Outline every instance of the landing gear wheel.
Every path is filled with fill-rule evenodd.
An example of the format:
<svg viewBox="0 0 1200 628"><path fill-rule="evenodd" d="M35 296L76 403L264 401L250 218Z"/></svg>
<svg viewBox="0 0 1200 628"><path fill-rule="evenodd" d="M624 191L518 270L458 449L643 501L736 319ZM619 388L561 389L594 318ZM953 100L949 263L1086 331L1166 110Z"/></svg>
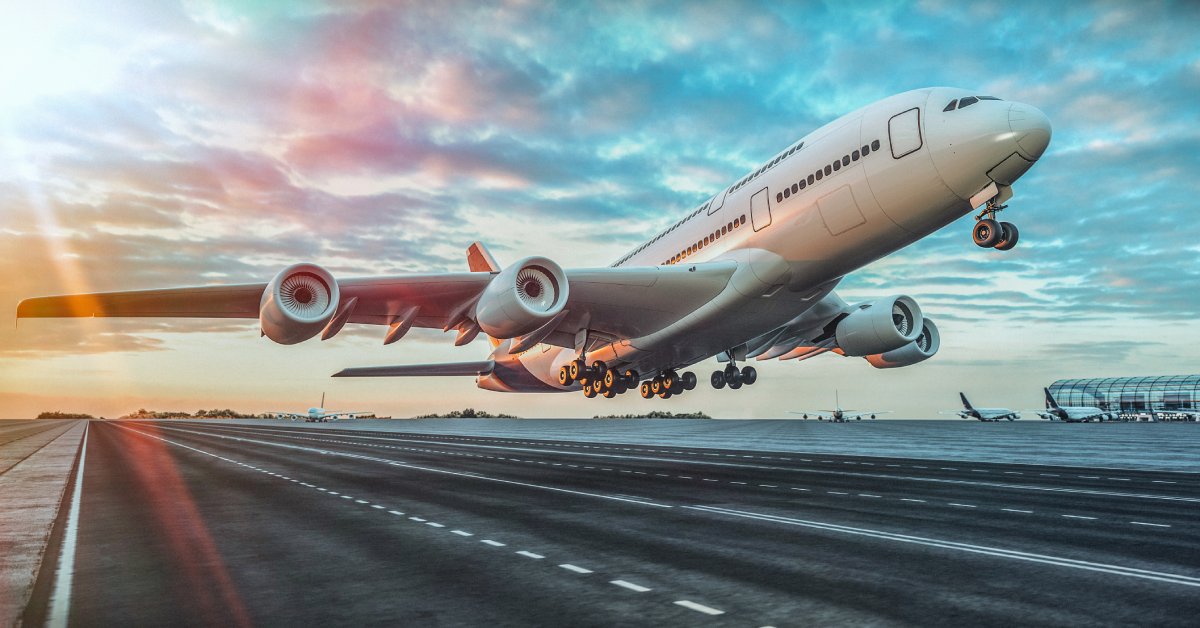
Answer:
<svg viewBox="0 0 1200 628"><path fill-rule="evenodd" d="M689 391L694 389L697 384L697 376L692 372L685 372L680 378L683 389Z"/></svg>
<svg viewBox="0 0 1200 628"><path fill-rule="evenodd" d="M598 360L592 363L591 369L595 378L599 379L603 377L608 370L607 365L602 361Z"/></svg>
<svg viewBox="0 0 1200 628"><path fill-rule="evenodd" d="M618 375L614 372L610 370L605 371L601 379L605 388L611 389L616 387Z"/></svg>
<svg viewBox="0 0 1200 628"><path fill-rule="evenodd" d="M656 376L650 383L650 389L654 395L658 395L662 393L663 389L663 383L661 379Z"/></svg>
<svg viewBox="0 0 1200 628"><path fill-rule="evenodd" d="M583 393L586 398L593 398L597 395L593 387L589 385L585 385L583 388Z"/></svg>
<svg viewBox="0 0 1200 628"><path fill-rule="evenodd" d="M997 250L1006 251L1012 249L1017 244L1019 237L1019 232L1017 228L1013 223L1007 222L1000 222L1001 232L1001 239L994 245Z"/></svg>
<svg viewBox="0 0 1200 628"><path fill-rule="evenodd" d="M585 372L585 366L582 359L575 359L567 365L569 377L573 381L577 381L581 379L581 374Z"/></svg>
<svg viewBox="0 0 1200 628"><path fill-rule="evenodd" d="M590 382L589 386L593 391L595 395L603 394L607 389L603 384L602 379L598 379Z"/></svg>
<svg viewBox="0 0 1200 628"><path fill-rule="evenodd" d="M726 380L731 389L738 389L745 383L740 370L734 369L731 373L726 373Z"/></svg>
<svg viewBox="0 0 1200 628"><path fill-rule="evenodd" d="M558 380L559 384L563 386L567 386L574 382L570 375L570 371L569 366L565 365L559 369L558 376Z"/></svg>
<svg viewBox="0 0 1200 628"><path fill-rule="evenodd" d="M998 222L989 218L980 220L976 223L973 229L972 236L975 244L983 248L990 248L995 246L1000 240L1002 236L1002 230Z"/></svg>
<svg viewBox="0 0 1200 628"><path fill-rule="evenodd" d="M662 376L662 385L664 390L673 393L678 392L679 388L679 382L676 374L672 371L669 371Z"/></svg>
<svg viewBox="0 0 1200 628"><path fill-rule="evenodd" d="M650 382L643 382L640 386L640 393L643 399L650 399L654 394L651 389Z"/></svg>
<svg viewBox="0 0 1200 628"><path fill-rule="evenodd" d="M743 384L748 385L746 386L753 385L756 381L757 377L757 373L755 368L751 366L744 366L741 370L741 377Z"/></svg>
<svg viewBox="0 0 1200 628"><path fill-rule="evenodd" d="M728 385L730 389L735 390L739 389L743 383L739 376L737 379L729 381Z"/></svg>
<svg viewBox="0 0 1200 628"><path fill-rule="evenodd" d="M636 370L628 369L624 372L625 383L627 388L633 388L637 387L640 380L639 374Z"/></svg>
<svg viewBox="0 0 1200 628"><path fill-rule="evenodd" d="M618 393L615 389L609 388L604 391L603 396L609 399L616 397Z"/></svg>
<svg viewBox="0 0 1200 628"><path fill-rule="evenodd" d="M721 389L725 387L726 383L725 374L721 371L714 371L710 378L710 383L714 389Z"/></svg>

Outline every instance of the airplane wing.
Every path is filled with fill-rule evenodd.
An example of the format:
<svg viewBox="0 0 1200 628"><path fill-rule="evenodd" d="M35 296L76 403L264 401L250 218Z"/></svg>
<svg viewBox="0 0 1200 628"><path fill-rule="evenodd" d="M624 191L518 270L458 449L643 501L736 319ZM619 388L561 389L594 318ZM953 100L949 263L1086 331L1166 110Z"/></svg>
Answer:
<svg viewBox="0 0 1200 628"><path fill-rule="evenodd" d="M830 417L833 415L833 411L807 411L801 410L797 411L787 410L788 413L808 416L821 417Z"/></svg>
<svg viewBox="0 0 1200 628"><path fill-rule="evenodd" d="M300 414L289 412L273 412L275 411L266 413L271 415L276 418L286 418L294 420L297 419L307 419L309 415L305 414Z"/></svg>
<svg viewBox="0 0 1200 628"><path fill-rule="evenodd" d="M892 413L892 411L861 411L859 412L844 412L844 418L853 419L865 416L874 416L876 415Z"/></svg>
<svg viewBox="0 0 1200 628"><path fill-rule="evenodd" d="M484 375L490 373L494 367L494 360L483 360L485 361L390 366L346 368L332 375L334 377L385 377L408 376L471 376Z"/></svg>
<svg viewBox="0 0 1200 628"><path fill-rule="evenodd" d="M691 313L723 291L737 266L732 260L696 264L624 268L565 269L569 287L564 315L540 342L573 348L577 333L583 329L617 338L637 337L658 331ZM496 274L489 272L462 272L371 277L336 280L340 293L340 303L349 310L342 322L390 325L409 318L412 326L448 330L468 324L478 299ZM82 294L31 298L18 303L16 318L77 317L143 317L258 318L260 305L267 283L244 284Z"/></svg>

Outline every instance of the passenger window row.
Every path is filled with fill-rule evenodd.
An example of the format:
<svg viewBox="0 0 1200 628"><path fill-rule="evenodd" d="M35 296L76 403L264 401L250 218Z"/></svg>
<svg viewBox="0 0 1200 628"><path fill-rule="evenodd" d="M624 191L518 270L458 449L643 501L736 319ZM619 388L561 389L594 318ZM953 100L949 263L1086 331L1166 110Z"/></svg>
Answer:
<svg viewBox="0 0 1200 628"><path fill-rule="evenodd" d="M880 149L881 141L877 139L865 144L840 158L835 160L795 183L791 184L775 195L778 204L803 190L844 167L848 167L852 163L864 158L872 152Z"/></svg>
<svg viewBox="0 0 1200 628"><path fill-rule="evenodd" d="M772 160L755 171L747 175L728 191L731 193L739 189L788 157L800 150L804 145L804 141L781 153Z"/></svg>
<svg viewBox="0 0 1200 628"><path fill-rule="evenodd" d="M744 214L716 230L669 259L664 261L662 265L670 265L675 264L703 249L703 248L712 244L721 238L728 235L738 228L746 223L746 217Z"/></svg>
<svg viewBox="0 0 1200 628"><path fill-rule="evenodd" d="M708 201L697 208L687 216L639 247L616 262L612 266L620 266L638 254L693 218L705 212L710 206L716 197L712 197Z"/></svg>
<svg viewBox="0 0 1200 628"><path fill-rule="evenodd" d="M942 110L946 112L954 111L956 108L961 109L974 104L980 101L988 100L999 101L999 98L990 96L970 96L960 99L954 99Z"/></svg>

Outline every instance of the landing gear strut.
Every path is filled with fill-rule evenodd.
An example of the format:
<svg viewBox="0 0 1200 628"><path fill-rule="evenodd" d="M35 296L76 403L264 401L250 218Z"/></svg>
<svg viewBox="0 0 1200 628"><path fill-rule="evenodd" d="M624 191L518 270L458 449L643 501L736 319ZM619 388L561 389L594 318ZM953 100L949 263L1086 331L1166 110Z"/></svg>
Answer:
<svg viewBox="0 0 1200 628"><path fill-rule="evenodd" d="M979 246L985 248L994 248L1005 251L1013 248L1017 243L1019 236L1019 231L1013 223L1007 222L998 222L995 214L1007 207L997 203L996 197L987 202L986 206L976 218L976 222L972 230L973 241Z"/></svg>

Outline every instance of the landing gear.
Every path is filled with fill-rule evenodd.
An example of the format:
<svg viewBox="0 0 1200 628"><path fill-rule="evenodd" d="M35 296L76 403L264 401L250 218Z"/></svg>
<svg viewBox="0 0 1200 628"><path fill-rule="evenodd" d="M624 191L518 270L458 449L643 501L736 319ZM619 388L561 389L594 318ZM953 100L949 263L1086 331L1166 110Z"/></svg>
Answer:
<svg viewBox="0 0 1200 628"><path fill-rule="evenodd" d="M994 248L1005 251L1012 249L1017 243L1019 236L1019 231L1013 223L1007 222L1000 222L996 220L996 213L1007 207L996 202L999 196L988 201L986 206L976 218L977 221L972 230L972 237L976 245L985 248Z"/></svg>
<svg viewBox="0 0 1200 628"><path fill-rule="evenodd" d="M748 386L754 384L757 379L757 373L754 367L746 366L739 369L731 362L722 370L713 372L710 379L711 386L716 389L720 389L726 386L734 390L740 389L743 385Z"/></svg>

